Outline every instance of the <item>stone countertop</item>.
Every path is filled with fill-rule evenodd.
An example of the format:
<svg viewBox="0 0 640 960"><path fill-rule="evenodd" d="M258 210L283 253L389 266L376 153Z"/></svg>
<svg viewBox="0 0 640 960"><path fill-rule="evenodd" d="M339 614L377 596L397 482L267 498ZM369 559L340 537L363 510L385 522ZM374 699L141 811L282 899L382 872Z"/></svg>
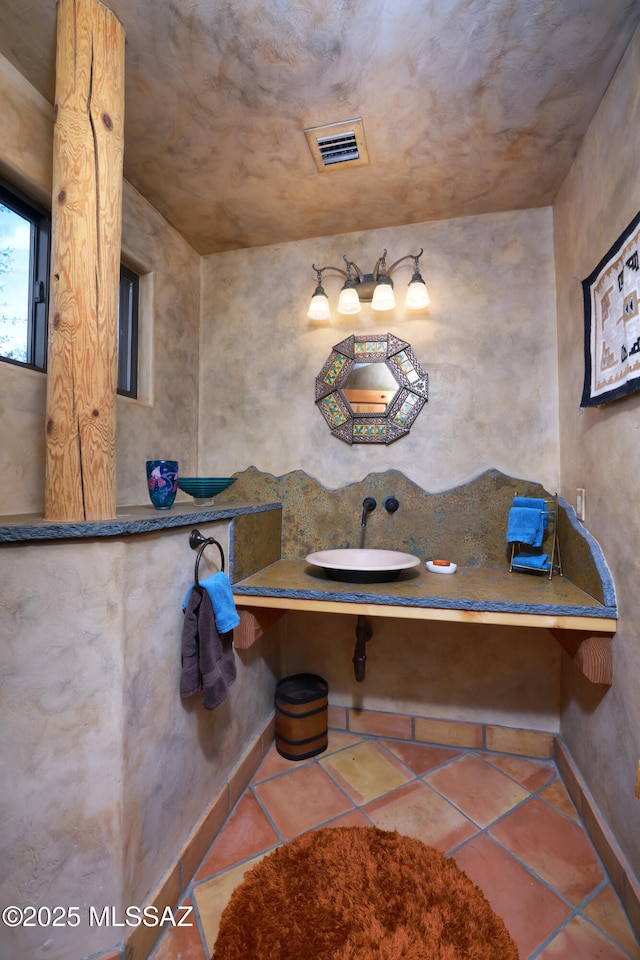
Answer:
<svg viewBox="0 0 640 960"><path fill-rule="evenodd" d="M258 504L237 502L226 506L222 501L207 507L196 506L191 502L178 502L167 511L158 511L152 505L128 506L119 507L116 518L101 521L61 522L46 520L36 514L28 514L0 517L0 542L19 542L60 540L133 535L213 521L224 520L240 516L281 509L282 502Z"/></svg>
<svg viewBox="0 0 640 960"><path fill-rule="evenodd" d="M461 567L452 575L442 575L429 572L423 567L401 571L397 580L378 584L356 584L331 580L323 569L313 566L302 560L280 560L233 585L237 604L242 606L244 598L264 598L266 605L294 609L323 609L322 604L353 604L386 607L379 615L393 616L388 607L422 609L426 617L428 610L455 611L484 611L496 614L535 615L548 618L595 618L602 622L601 630L615 632L616 608L604 605L583 591L565 577L555 576L551 579L536 574L509 572L508 568L500 569ZM318 602L318 606L299 606L295 601ZM256 606L259 602L247 600L247 605ZM489 616L491 622L507 622ZM569 622L557 626L572 626Z"/></svg>

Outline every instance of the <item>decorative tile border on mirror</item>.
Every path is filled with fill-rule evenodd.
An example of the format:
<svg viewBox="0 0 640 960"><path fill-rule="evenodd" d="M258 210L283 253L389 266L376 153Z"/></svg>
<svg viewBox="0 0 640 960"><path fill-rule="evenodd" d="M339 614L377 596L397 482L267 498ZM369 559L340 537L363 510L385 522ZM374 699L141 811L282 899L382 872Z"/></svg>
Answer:
<svg viewBox="0 0 640 960"><path fill-rule="evenodd" d="M351 335L336 345L316 378L316 405L335 437L349 443L392 443L408 433L413 422L428 399L428 374L422 368L407 342L389 333L382 335Z"/></svg>

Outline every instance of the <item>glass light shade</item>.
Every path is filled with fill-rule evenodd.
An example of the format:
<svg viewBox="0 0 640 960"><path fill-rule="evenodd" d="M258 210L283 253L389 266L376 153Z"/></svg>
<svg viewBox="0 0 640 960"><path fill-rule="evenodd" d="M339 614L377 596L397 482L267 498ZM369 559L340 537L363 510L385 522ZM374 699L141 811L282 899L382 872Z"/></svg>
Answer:
<svg viewBox="0 0 640 960"><path fill-rule="evenodd" d="M354 287L345 286L341 291L338 303L337 309L340 314L347 315L358 314L361 310L361 303L357 292Z"/></svg>
<svg viewBox="0 0 640 960"><path fill-rule="evenodd" d="M310 320L326 320L330 319L330 310L328 298L321 287L317 289L311 300L307 316Z"/></svg>
<svg viewBox="0 0 640 960"><path fill-rule="evenodd" d="M430 299L426 285L422 279L418 280L412 280L408 287L404 305L408 309L422 309L428 307L430 303Z"/></svg>
<svg viewBox="0 0 640 960"><path fill-rule="evenodd" d="M375 288L371 304L373 310L383 311L395 308L395 299L392 286L389 280L378 282Z"/></svg>

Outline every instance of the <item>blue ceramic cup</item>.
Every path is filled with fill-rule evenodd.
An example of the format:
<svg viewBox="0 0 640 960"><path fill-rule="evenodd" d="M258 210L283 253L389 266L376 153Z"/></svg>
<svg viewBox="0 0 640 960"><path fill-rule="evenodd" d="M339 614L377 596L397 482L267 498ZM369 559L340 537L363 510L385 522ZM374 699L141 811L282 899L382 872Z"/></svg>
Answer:
<svg viewBox="0 0 640 960"><path fill-rule="evenodd" d="M165 510L171 507L176 497L178 476L178 461L166 460L147 460L146 465L147 480L150 499L154 507L159 510Z"/></svg>

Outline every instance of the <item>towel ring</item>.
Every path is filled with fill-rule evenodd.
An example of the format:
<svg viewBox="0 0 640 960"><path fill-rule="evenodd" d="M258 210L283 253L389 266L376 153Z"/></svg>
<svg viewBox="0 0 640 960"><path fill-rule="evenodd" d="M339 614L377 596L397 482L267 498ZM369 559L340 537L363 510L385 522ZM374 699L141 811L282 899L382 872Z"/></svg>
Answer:
<svg viewBox="0 0 640 960"><path fill-rule="evenodd" d="M191 548L198 551L195 563L194 578L195 585L199 587L198 571L200 560L204 551L208 545L213 545L217 546L220 554L220 560L221 572L224 572L225 564L223 549L220 543L213 537L205 538L198 529L192 529L189 539L189 544Z"/></svg>

